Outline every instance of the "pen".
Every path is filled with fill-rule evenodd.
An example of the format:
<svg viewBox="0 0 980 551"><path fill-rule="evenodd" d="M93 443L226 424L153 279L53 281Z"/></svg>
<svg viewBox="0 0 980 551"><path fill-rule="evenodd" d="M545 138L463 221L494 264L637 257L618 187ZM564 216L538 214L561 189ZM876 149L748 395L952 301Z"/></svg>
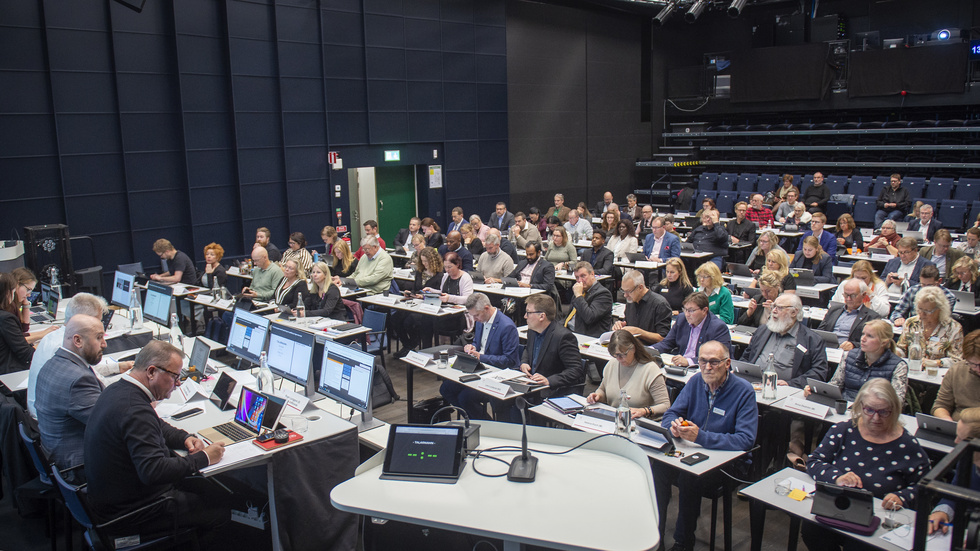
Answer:
<svg viewBox="0 0 980 551"><path fill-rule="evenodd" d="M953 523L945 522L940 522L939 525L942 526L946 526L950 527L953 526ZM929 520L930 525L931 524L935 524L937 522L934 520Z"/></svg>

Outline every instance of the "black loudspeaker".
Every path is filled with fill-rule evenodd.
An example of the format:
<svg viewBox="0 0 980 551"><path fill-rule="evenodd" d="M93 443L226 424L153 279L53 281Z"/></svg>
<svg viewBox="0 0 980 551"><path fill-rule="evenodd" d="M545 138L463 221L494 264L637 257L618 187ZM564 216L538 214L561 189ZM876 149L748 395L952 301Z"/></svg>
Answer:
<svg viewBox="0 0 980 551"><path fill-rule="evenodd" d="M26 266L36 274L41 282L50 283L54 280L59 284L65 285L70 289L74 289L74 272L71 258L68 226L61 224L51 224L25 227L25 252Z"/></svg>

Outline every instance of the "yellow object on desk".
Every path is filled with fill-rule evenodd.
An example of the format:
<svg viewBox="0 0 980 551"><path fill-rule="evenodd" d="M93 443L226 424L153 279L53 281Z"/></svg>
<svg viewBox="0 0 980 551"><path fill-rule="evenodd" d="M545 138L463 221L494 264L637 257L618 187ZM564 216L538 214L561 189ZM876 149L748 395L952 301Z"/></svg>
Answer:
<svg viewBox="0 0 980 551"><path fill-rule="evenodd" d="M786 496L797 501L802 501L808 497L807 493L800 489L793 489Z"/></svg>

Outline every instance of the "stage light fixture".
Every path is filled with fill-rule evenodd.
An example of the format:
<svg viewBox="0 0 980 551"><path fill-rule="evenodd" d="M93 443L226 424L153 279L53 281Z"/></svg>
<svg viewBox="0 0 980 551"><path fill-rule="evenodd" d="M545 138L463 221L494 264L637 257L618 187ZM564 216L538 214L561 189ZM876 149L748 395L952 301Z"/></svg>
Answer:
<svg viewBox="0 0 980 551"><path fill-rule="evenodd" d="M700 16L705 9L707 5L707 0L696 0L691 6L689 10L684 15L685 20L689 23L694 23Z"/></svg>
<svg viewBox="0 0 980 551"><path fill-rule="evenodd" d="M950 37L951 32L947 29L943 29L937 32L937 39L940 40L948 40Z"/></svg>
<svg viewBox="0 0 980 551"><path fill-rule="evenodd" d="M728 15L733 18L737 18L741 13L747 3L748 0L733 0L727 10Z"/></svg>
<svg viewBox="0 0 980 551"><path fill-rule="evenodd" d="M662 8L660 12L653 18L653 22L659 26L663 26L668 18L672 15L676 8L676 2L670 2Z"/></svg>

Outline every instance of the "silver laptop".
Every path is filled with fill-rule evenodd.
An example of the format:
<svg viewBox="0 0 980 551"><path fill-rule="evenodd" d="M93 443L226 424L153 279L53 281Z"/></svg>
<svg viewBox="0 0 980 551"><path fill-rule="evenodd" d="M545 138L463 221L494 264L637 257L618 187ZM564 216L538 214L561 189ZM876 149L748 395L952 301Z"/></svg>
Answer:
<svg viewBox="0 0 980 551"><path fill-rule="evenodd" d="M895 228L897 233L904 234L904 232L906 232L908 228L910 223L902 221L903 222L895 222Z"/></svg>
<svg viewBox="0 0 980 551"><path fill-rule="evenodd" d="M750 382L761 382L762 378L762 368L755 364L748 362L733 360L732 359L731 364L732 371L736 374Z"/></svg>
<svg viewBox="0 0 980 551"><path fill-rule="evenodd" d="M916 413L916 418L918 429L915 434L916 439L924 439L933 442L950 446L955 446L957 422L944 419L919 412L921 413Z"/></svg>
<svg viewBox="0 0 980 551"><path fill-rule="evenodd" d="M810 329L815 333L823 339L828 348L838 348L840 343L837 335L832 332L815 329Z"/></svg>
<svg viewBox="0 0 980 551"><path fill-rule="evenodd" d="M902 233L902 236L907 238L910 237L915 239L920 242L924 241L925 236L924 236L923 232L919 231L906 231Z"/></svg>
<svg viewBox="0 0 980 551"><path fill-rule="evenodd" d="M810 386L811 393L806 399L833 408L838 400L843 400L841 389L834 385L811 378L807 378L807 385Z"/></svg>
<svg viewBox="0 0 980 551"><path fill-rule="evenodd" d="M975 310L976 306L975 301L975 295L971 292L951 290L956 299L956 308L968 310Z"/></svg>
<svg viewBox="0 0 980 551"><path fill-rule="evenodd" d="M813 270L798 268L791 269L791 273L796 280L797 286L813 286L815 283L813 272Z"/></svg>

